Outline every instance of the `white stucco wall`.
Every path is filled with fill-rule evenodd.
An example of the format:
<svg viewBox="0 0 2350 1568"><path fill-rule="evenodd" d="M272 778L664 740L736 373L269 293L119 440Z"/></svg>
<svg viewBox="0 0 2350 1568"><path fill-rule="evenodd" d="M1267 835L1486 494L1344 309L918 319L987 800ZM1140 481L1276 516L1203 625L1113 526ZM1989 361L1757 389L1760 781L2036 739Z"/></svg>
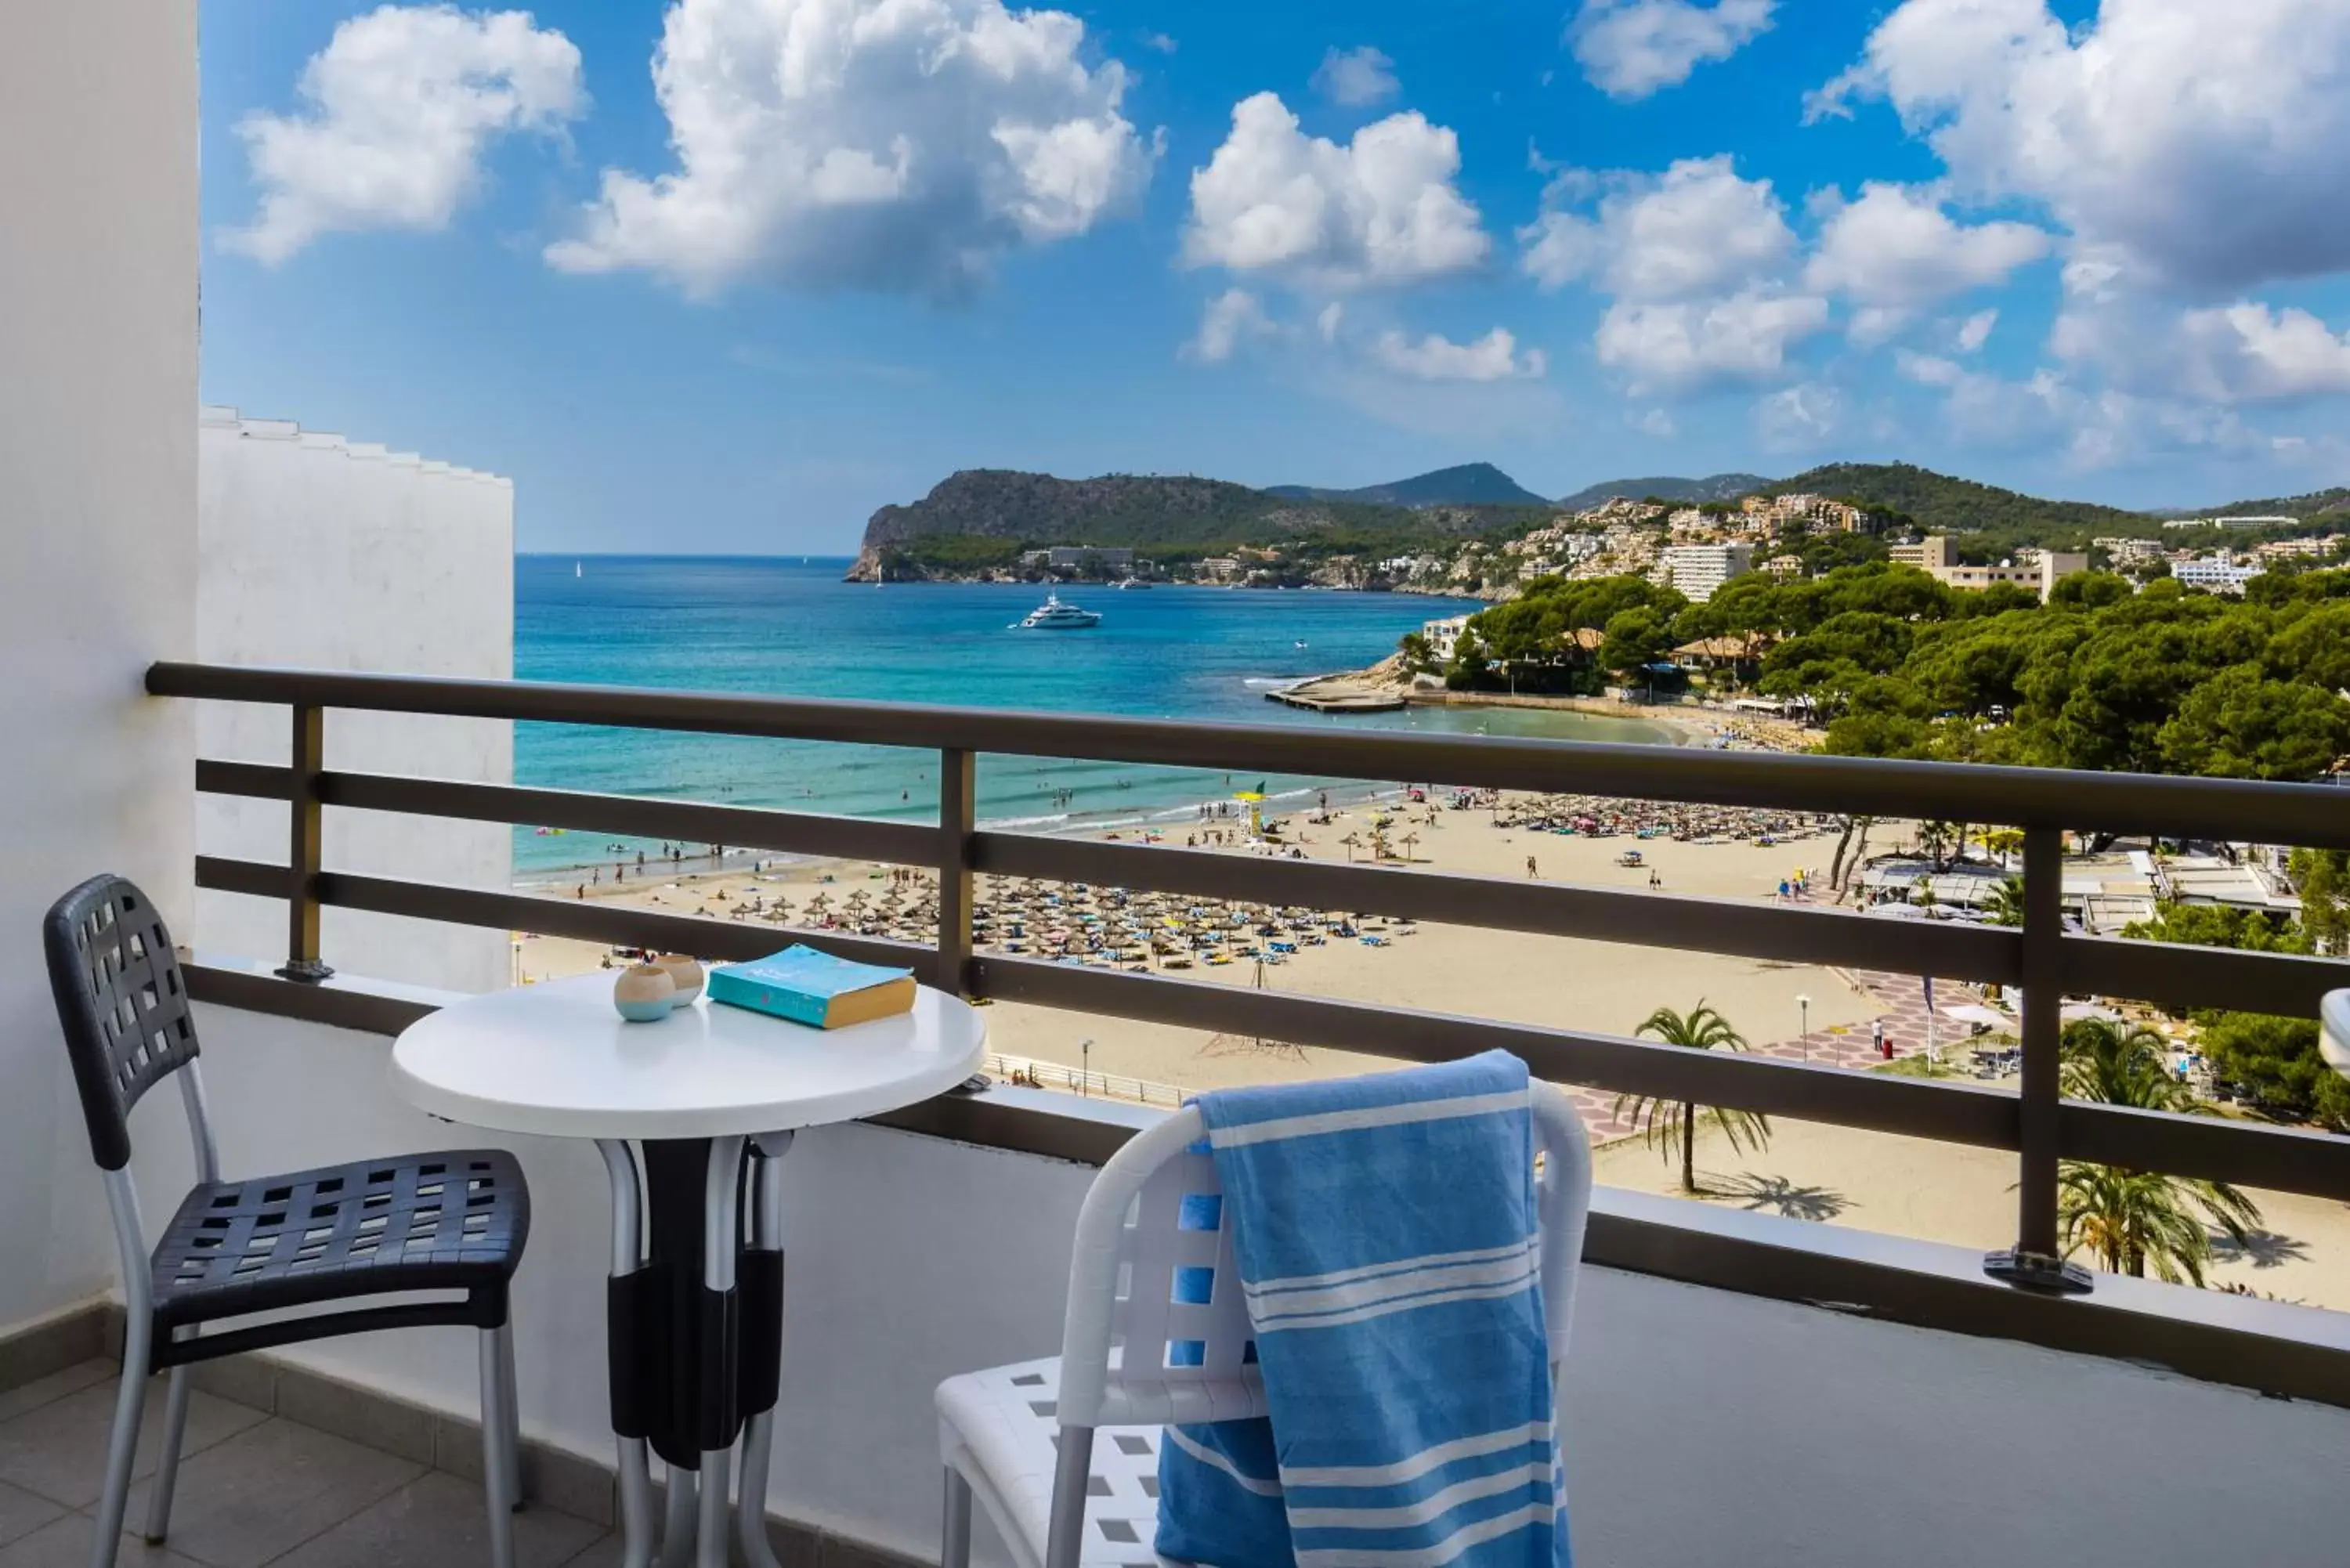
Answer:
<svg viewBox="0 0 2350 1568"><path fill-rule="evenodd" d="M1579 1567L1976 1568L1984 1563L2164 1564L2339 1563L2350 1412L2272 1400L2126 1366L1593 1270L1582 1284L1565 1406L1566 1464ZM1089 1170L854 1126L804 1135L786 1159L789 1215L785 1381L771 1501L780 1511L917 1556L934 1553L938 1498L932 1386L948 1374L1055 1352L1070 1235ZM218 1009L201 1010L207 1065L231 1169L285 1168L403 1147L450 1147L469 1135L402 1109L381 1086L388 1041ZM533 1187L535 1223L517 1291L517 1350L525 1426L535 1436L607 1457L602 1311L608 1213L601 1162L585 1145L487 1137L517 1149ZM412 1331L293 1352L310 1365L459 1412L473 1408L474 1349L463 1331ZM142 1153L141 1181L161 1189L185 1180L184 1156ZM176 1106L158 1100L146 1125L170 1128Z"/></svg>
<svg viewBox="0 0 2350 1568"><path fill-rule="evenodd" d="M197 89L194 0L76 0L76 4L11 7L0 56L0 577L7 597L0 626L0 1328L45 1314L103 1288L113 1268L99 1189L54 1021L41 956L37 922L57 893L108 868L133 877L184 921L191 879L192 714L141 693L143 668L159 657L188 657L194 646L197 280Z"/></svg>
<svg viewBox="0 0 2350 1568"><path fill-rule="evenodd" d="M201 557L197 600L199 656L207 662L502 679L511 677L513 633L513 489L508 480L222 408L204 408L198 431ZM512 836L505 826L328 810L323 856L327 867L501 889L510 881ZM478 992L506 984L511 962L507 935L329 908L322 918L322 950L328 964L390 980ZM512 782L512 726L484 721L330 710L326 720L329 767L489 783ZM206 950L276 960L285 955L284 904L215 891L198 893L196 939ZM197 805L201 852L283 864L287 849L284 805L207 795ZM205 702L196 721L200 753L209 758L283 763L288 753L289 715L285 708Z"/></svg>

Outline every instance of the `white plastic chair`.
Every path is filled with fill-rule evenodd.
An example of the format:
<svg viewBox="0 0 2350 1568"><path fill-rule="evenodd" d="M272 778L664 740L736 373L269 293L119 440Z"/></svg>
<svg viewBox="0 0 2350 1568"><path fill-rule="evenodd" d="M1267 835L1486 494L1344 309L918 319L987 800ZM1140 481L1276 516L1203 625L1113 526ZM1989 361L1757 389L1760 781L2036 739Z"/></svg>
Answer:
<svg viewBox="0 0 2350 1568"><path fill-rule="evenodd" d="M977 1498L1022 1568L1154 1568L1159 1449L1163 1426L1259 1417L1267 1412L1228 1227L1221 1222L1222 1189L1211 1156L1191 1150L1206 1135L1199 1111L1191 1107L1134 1138L1101 1169L1078 1217L1060 1356L951 1377L936 1390L946 1493L941 1568L968 1568L972 1501ZM1582 1124L1564 1094L1537 1081L1530 1096L1536 1141L1545 1157L1538 1192L1540 1268L1555 1387L1568 1340L1591 1184L1591 1155ZM1212 1269L1205 1303L1173 1301L1176 1270Z"/></svg>

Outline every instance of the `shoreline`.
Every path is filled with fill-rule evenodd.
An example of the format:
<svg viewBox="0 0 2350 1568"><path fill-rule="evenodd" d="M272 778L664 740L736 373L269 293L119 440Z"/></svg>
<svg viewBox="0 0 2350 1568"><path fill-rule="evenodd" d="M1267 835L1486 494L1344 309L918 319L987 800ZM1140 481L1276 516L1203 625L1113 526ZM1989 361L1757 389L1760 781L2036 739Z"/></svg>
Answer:
<svg viewBox="0 0 2350 1568"><path fill-rule="evenodd" d="M1363 670L1337 671L1307 678L1265 693L1270 700L1336 715L1413 708L1485 708L1567 713L1648 724L1674 734L1676 745L1794 752L1812 750L1825 736L1825 732L1700 703L1640 704L1612 698L1457 691L1419 687L1399 680L1389 660Z"/></svg>

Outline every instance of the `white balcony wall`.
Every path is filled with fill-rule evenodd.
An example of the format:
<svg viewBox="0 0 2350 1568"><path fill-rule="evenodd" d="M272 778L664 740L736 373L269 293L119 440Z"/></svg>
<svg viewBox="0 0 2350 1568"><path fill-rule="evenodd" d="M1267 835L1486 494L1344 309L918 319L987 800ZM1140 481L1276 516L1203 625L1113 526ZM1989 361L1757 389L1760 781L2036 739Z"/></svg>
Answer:
<svg viewBox="0 0 2350 1568"><path fill-rule="evenodd" d="M2340 1499L2350 1411L2272 1400L2127 1366L1593 1270L1579 1302L1564 1416L1576 1562L1584 1568L1733 1563L1744 1568L1977 1568L1983 1563L2321 1563L2344 1562ZM951 1372L1055 1351L1071 1226L1091 1173L1073 1166L855 1126L804 1135L786 1160L789 1201L785 1381L771 1505L794 1516L914 1557L934 1553L938 1496L931 1386ZM401 1147L456 1145L473 1136L403 1110L383 1089L386 1040L214 1008L201 1010L209 1080L231 1171L291 1167ZM601 1164L589 1147L540 1140L481 1138L516 1147L532 1181L536 1215L516 1301L523 1420L533 1436L607 1457L602 1313L608 1215ZM463 1331L415 1331L293 1351L304 1364L458 1412L473 1407L473 1348ZM151 1209L186 1175L175 1104L142 1110L140 1173ZM1762 1240L1814 1232L1793 1220L1749 1216Z"/></svg>
<svg viewBox="0 0 2350 1568"><path fill-rule="evenodd" d="M197 358L197 96L195 0L76 0L76 4L9 7L0 61L0 808L6 819L0 868L0 1328L39 1317L99 1292L111 1276L111 1251L88 1145L47 992L37 930L44 909L66 888L105 869L130 875L182 919L191 892L192 714L142 694L141 673L152 659L193 652Z"/></svg>
<svg viewBox="0 0 2350 1568"><path fill-rule="evenodd" d="M200 658L215 663L503 679L513 673L513 489L509 480L217 407L203 410L198 439L201 557L196 604ZM508 826L329 809L325 817L324 863L328 868L504 889L510 881L512 836ZM505 985L512 962L507 935L330 908L322 914L322 952L329 964L381 978L477 992ZM329 767L499 784L512 781L511 724L424 715L330 711L325 719ZM208 795L198 799L197 840L201 853L284 864L288 847L284 805ZM207 890L197 894L194 940L207 950L282 960L286 945L283 903ZM285 707L203 703L196 722L202 756L283 763L289 753L290 715Z"/></svg>

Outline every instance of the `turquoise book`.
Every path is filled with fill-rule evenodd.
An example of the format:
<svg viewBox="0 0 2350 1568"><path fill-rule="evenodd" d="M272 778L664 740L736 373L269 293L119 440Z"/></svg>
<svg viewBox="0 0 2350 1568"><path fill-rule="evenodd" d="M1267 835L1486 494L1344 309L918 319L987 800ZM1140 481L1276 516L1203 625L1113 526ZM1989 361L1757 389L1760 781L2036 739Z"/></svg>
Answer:
<svg viewBox="0 0 2350 1568"><path fill-rule="evenodd" d="M836 1029L910 1011L917 989L911 970L854 963L805 945L796 945L764 959L712 968L706 984L711 1000L823 1029Z"/></svg>

